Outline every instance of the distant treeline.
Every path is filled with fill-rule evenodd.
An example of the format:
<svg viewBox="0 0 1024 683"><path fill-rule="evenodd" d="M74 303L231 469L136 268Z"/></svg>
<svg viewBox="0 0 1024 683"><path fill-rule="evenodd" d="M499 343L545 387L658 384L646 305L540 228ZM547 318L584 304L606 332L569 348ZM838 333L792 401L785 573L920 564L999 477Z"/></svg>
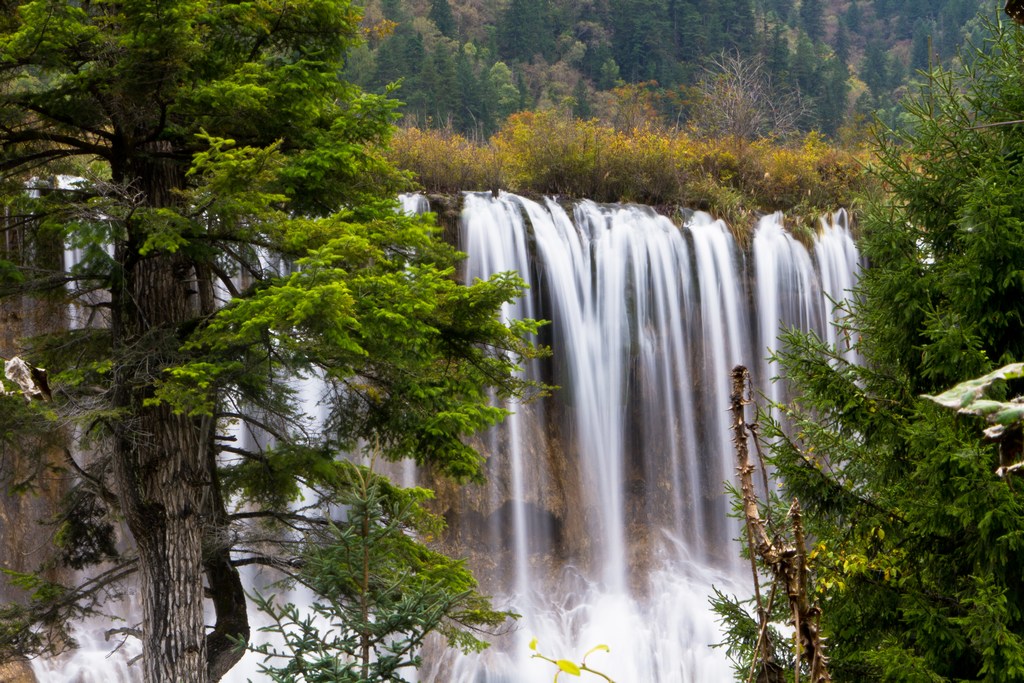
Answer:
<svg viewBox="0 0 1024 683"><path fill-rule="evenodd" d="M421 128L446 127L468 136L487 137L513 112L549 108L567 110L583 120L594 117L610 122L621 115L623 87L642 95L651 115L664 124L681 126L697 119L701 109L709 103L724 60L737 60L757 71L761 87L768 88L784 103L797 131L815 130L836 137L871 113L893 118L900 92L919 70L954 57L958 46L975 31L978 10L995 11L995 0L530 0L366 0L364 26L368 41L350 54L345 77L372 91L383 91L388 83L402 82L395 96L406 104L403 111L411 123Z"/></svg>

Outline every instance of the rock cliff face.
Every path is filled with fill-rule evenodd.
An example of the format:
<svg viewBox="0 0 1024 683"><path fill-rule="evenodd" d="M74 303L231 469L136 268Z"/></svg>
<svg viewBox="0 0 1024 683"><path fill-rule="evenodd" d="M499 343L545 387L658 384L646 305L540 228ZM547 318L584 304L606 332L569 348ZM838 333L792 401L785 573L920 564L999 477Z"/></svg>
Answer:
<svg viewBox="0 0 1024 683"><path fill-rule="evenodd" d="M37 683L37 679L28 663L24 661L11 661L13 662L0 663L0 683Z"/></svg>
<svg viewBox="0 0 1024 683"><path fill-rule="evenodd" d="M0 436L0 527L3 531L0 566L16 571L33 571L52 555L52 527L45 524L53 515L66 483L59 471L63 458L63 444L59 434L48 434L32 439L20 438L7 440ZM0 358L9 359L24 352L23 339L29 336L59 330L65 327L67 319L61 304L41 305L14 297L0 298ZM61 259L64 253L54 245L33 245L33 249L23 249L17 228L5 230L5 242L0 245L0 258L17 261L27 258L26 253L32 253L33 259ZM0 580L0 601L19 599L20 595L9 589L6 582ZM46 472L28 494L16 493L11 489L22 489L38 472Z"/></svg>

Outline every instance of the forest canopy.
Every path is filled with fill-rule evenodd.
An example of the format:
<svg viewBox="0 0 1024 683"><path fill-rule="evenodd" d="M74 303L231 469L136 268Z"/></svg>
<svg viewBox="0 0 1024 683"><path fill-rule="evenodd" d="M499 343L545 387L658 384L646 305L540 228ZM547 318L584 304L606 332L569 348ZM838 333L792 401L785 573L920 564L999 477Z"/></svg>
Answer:
<svg viewBox="0 0 1024 683"><path fill-rule="evenodd" d="M617 88L639 88L652 104L651 119L668 128L700 124L702 109L717 104L709 85L723 73L722 60L734 59L759 69L761 85L777 92L776 104L784 103L793 129L801 133L815 130L839 138L864 125L875 112L891 123L899 116L898 100L923 69L952 62L965 38L982 35L976 17L979 10L992 14L996 4L988 0L803 2L792 0L513 0L503 3L482 3L469 0L366 0L364 26L372 38L352 54L345 74L371 92L382 92L387 83L402 81L396 97L407 104L403 111L407 126L447 128L477 140L490 136L511 113L552 108L571 112L579 118L615 122L621 106Z"/></svg>

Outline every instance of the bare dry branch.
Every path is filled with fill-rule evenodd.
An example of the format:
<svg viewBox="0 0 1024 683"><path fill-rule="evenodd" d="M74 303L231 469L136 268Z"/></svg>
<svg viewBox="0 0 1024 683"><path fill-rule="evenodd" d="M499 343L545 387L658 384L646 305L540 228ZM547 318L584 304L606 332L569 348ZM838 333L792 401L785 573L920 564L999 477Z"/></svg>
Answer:
<svg viewBox="0 0 1024 683"><path fill-rule="evenodd" d="M760 505L754 489L753 478L754 467L749 462L748 439L747 432L751 431L745 421L745 406L752 402L749 398L749 372L744 366L736 366L732 373L731 410L733 417L733 439L736 448L746 530L752 556L756 554L772 573L773 585L780 584L786 592L796 633L795 681L799 683L801 664L806 665L810 673L810 683L831 683L831 677L828 671L823 639L820 633L820 609L809 598L809 573L801 509L798 500L794 499L788 513L793 539L791 544L778 534L770 537L760 513ZM761 610L758 594L759 615L761 630L765 637L759 638L757 657L760 661L762 670L768 674L777 670L769 645L766 626L767 613ZM756 587L758 583L756 565L751 564Z"/></svg>

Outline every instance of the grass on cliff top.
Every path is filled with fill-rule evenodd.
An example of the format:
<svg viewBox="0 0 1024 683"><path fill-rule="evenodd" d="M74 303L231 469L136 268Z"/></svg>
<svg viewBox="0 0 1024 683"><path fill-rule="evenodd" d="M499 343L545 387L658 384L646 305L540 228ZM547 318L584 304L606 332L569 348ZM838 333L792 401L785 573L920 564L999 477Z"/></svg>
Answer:
<svg viewBox="0 0 1024 683"><path fill-rule="evenodd" d="M476 143L450 131L404 128L396 131L390 157L401 168L411 171L426 193L451 193L468 190L505 190L529 196L554 195L570 198L588 198L600 202L633 202L655 206L670 216L679 207L707 211L735 226L753 225L753 216L783 210L791 220L812 232L819 216L842 207L852 208L870 183L863 170L864 154L831 146L816 132L785 144L769 140L748 141L736 138L706 139L681 131L662 131L649 128L622 131L594 120L579 120L555 111L515 113L487 143Z"/></svg>

